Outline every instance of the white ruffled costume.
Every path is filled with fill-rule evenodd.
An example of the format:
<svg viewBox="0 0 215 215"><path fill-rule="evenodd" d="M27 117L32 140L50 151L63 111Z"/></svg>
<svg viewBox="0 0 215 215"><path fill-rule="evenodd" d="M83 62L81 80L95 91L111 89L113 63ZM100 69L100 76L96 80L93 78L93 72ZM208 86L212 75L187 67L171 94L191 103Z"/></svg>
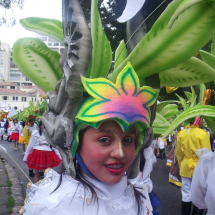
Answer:
<svg viewBox="0 0 215 215"><path fill-rule="evenodd" d="M81 215L85 214L90 215L136 215L138 210L137 203L135 199L133 187L128 181L125 175L119 183L111 185L87 177L90 182L97 187L100 191L96 190L98 198L98 205L97 201L93 201L91 193L88 189L84 189L81 183L64 173L62 177L62 183L58 189L54 192L53 192L57 186L60 178L60 175L51 169L47 169L45 173L45 178L36 184L28 184L27 195L25 202L25 205L20 212L24 212L24 215L66 215L70 214L75 215ZM142 215L152 215L152 209L148 194L148 187L143 184L139 191L146 197L141 199L142 205Z"/></svg>
<svg viewBox="0 0 215 215"><path fill-rule="evenodd" d="M209 149L204 148L202 149L198 149L196 153L199 158L200 158L194 172L192 180L191 191L191 199L194 205L200 209L208 209L208 215L213 215L215 211L215 153L209 150Z"/></svg>

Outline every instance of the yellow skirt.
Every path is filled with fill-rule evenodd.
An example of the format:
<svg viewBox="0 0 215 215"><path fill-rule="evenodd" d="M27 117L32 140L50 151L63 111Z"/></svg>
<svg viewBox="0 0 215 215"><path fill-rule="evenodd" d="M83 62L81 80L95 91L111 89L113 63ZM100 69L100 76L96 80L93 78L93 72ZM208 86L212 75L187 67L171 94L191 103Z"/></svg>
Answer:
<svg viewBox="0 0 215 215"><path fill-rule="evenodd" d="M20 144L25 144L24 141L24 137L22 136L20 136L19 141Z"/></svg>

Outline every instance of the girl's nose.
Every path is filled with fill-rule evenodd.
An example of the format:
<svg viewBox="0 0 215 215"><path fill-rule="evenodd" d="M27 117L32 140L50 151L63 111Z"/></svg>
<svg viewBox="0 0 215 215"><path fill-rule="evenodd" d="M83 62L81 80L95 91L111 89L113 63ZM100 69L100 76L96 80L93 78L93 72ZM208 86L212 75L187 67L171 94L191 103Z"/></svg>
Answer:
<svg viewBox="0 0 215 215"><path fill-rule="evenodd" d="M111 157L115 157L119 159L123 158L124 156L123 146L121 140L119 140L117 139L114 144L113 150L112 150L110 155Z"/></svg>

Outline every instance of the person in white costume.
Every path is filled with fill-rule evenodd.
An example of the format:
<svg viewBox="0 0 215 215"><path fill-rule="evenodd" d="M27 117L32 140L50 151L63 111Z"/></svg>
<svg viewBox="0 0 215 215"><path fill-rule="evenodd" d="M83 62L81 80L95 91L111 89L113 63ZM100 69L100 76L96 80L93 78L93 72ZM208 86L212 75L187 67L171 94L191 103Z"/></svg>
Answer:
<svg viewBox="0 0 215 215"><path fill-rule="evenodd" d="M90 215L98 214L107 215L136 215L140 209L139 214L152 214L152 209L148 194L151 189L149 185L151 181L147 179L148 183L138 184L138 190L129 182L125 173L133 158L135 151L134 143L135 141L135 131L133 127L129 132L123 132L119 125L114 121L106 121L97 129L89 127L82 133L83 137L80 137L79 149L78 149L81 159L76 156L79 161L77 168L77 178L75 179L64 173L60 175L51 169L46 171L44 180L40 181L36 184L29 185L27 193L28 195L25 207L20 211L27 215L33 214L48 215L56 214L63 215L69 214L71 211L73 215L91 214ZM123 146L123 156L120 156L118 142L119 136ZM87 167L83 164L79 165L82 159L84 163L88 164ZM140 197L139 202L136 200ZM85 189L87 187L92 189ZM59 180L61 184L59 185Z"/></svg>
<svg viewBox="0 0 215 215"><path fill-rule="evenodd" d="M10 138L13 142L14 140L14 150L18 150L18 146L19 134L19 128L20 126L17 120L18 119L14 119L12 124L11 125L11 133Z"/></svg>
<svg viewBox="0 0 215 215"><path fill-rule="evenodd" d="M0 130L1 140L3 140L3 136L5 132L4 125L5 127L5 122L3 118L0 122Z"/></svg>
<svg viewBox="0 0 215 215"><path fill-rule="evenodd" d="M35 182L36 183L39 181L40 173L50 167L52 168L58 166L61 162L61 157L59 153L55 148L51 147L50 146L50 145L45 138L43 134L43 128L42 121L40 121L39 124L39 131L35 129L32 133L31 138L24 157L22 161L26 162L29 169L35 169L34 183Z"/></svg>
<svg viewBox="0 0 215 215"><path fill-rule="evenodd" d="M197 208L202 209L208 209L208 211L207 215L213 215L215 211L215 158L215 152L213 152L206 148L201 149L197 150L196 155L200 158L194 172L192 180L191 189L191 199L193 203ZM202 214L203 210L201 210Z"/></svg>
<svg viewBox="0 0 215 215"><path fill-rule="evenodd" d="M36 184L28 186L26 203L21 211L26 215L38 214L43 215L82 215L86 214L93 215L152 215L152 207L149 196L152 185L149 176L152 166L147 166L143 176L147 183L141 183L137 186L129 180L138 177L139 164L137 169L134 164L138 163L142 155L140 152L144 144L150 144L152 139L152 128L150 128L150 106L154 104L158 95L151 87L140 87L138 77L129 63L121 72L118 76L116 85L111 82L106 83L103 79L98 78L93 80L89 88L88 79L82 78L82 84L90 97L82 101L75 118L74 136L71 148L72 159L69 161L74 164L74 170L75 174L73 178L66 173L59 174L52 170L46 171L44 180L40 181ZM103 100L104 96L111 98L106 100L102 106L99 106L98 97ZM112 85L109 94L103 89ZM126 98L122 97L126 94ZM134 112L132 108L136 108Z"/></svg>

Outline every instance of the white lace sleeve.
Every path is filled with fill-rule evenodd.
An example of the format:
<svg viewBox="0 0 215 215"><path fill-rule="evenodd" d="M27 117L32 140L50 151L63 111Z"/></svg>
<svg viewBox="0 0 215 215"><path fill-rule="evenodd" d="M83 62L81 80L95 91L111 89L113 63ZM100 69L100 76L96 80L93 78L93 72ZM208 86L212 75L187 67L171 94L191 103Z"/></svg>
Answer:
<svg viewBox="0 0 215 215"><path fill-rule="evenodd" d="M203 148L201 149L197 149L196 152L197 157L201 159L206 159L211 160L211 159L215 154L215 153L211 151L207 148Z"/></svg>

